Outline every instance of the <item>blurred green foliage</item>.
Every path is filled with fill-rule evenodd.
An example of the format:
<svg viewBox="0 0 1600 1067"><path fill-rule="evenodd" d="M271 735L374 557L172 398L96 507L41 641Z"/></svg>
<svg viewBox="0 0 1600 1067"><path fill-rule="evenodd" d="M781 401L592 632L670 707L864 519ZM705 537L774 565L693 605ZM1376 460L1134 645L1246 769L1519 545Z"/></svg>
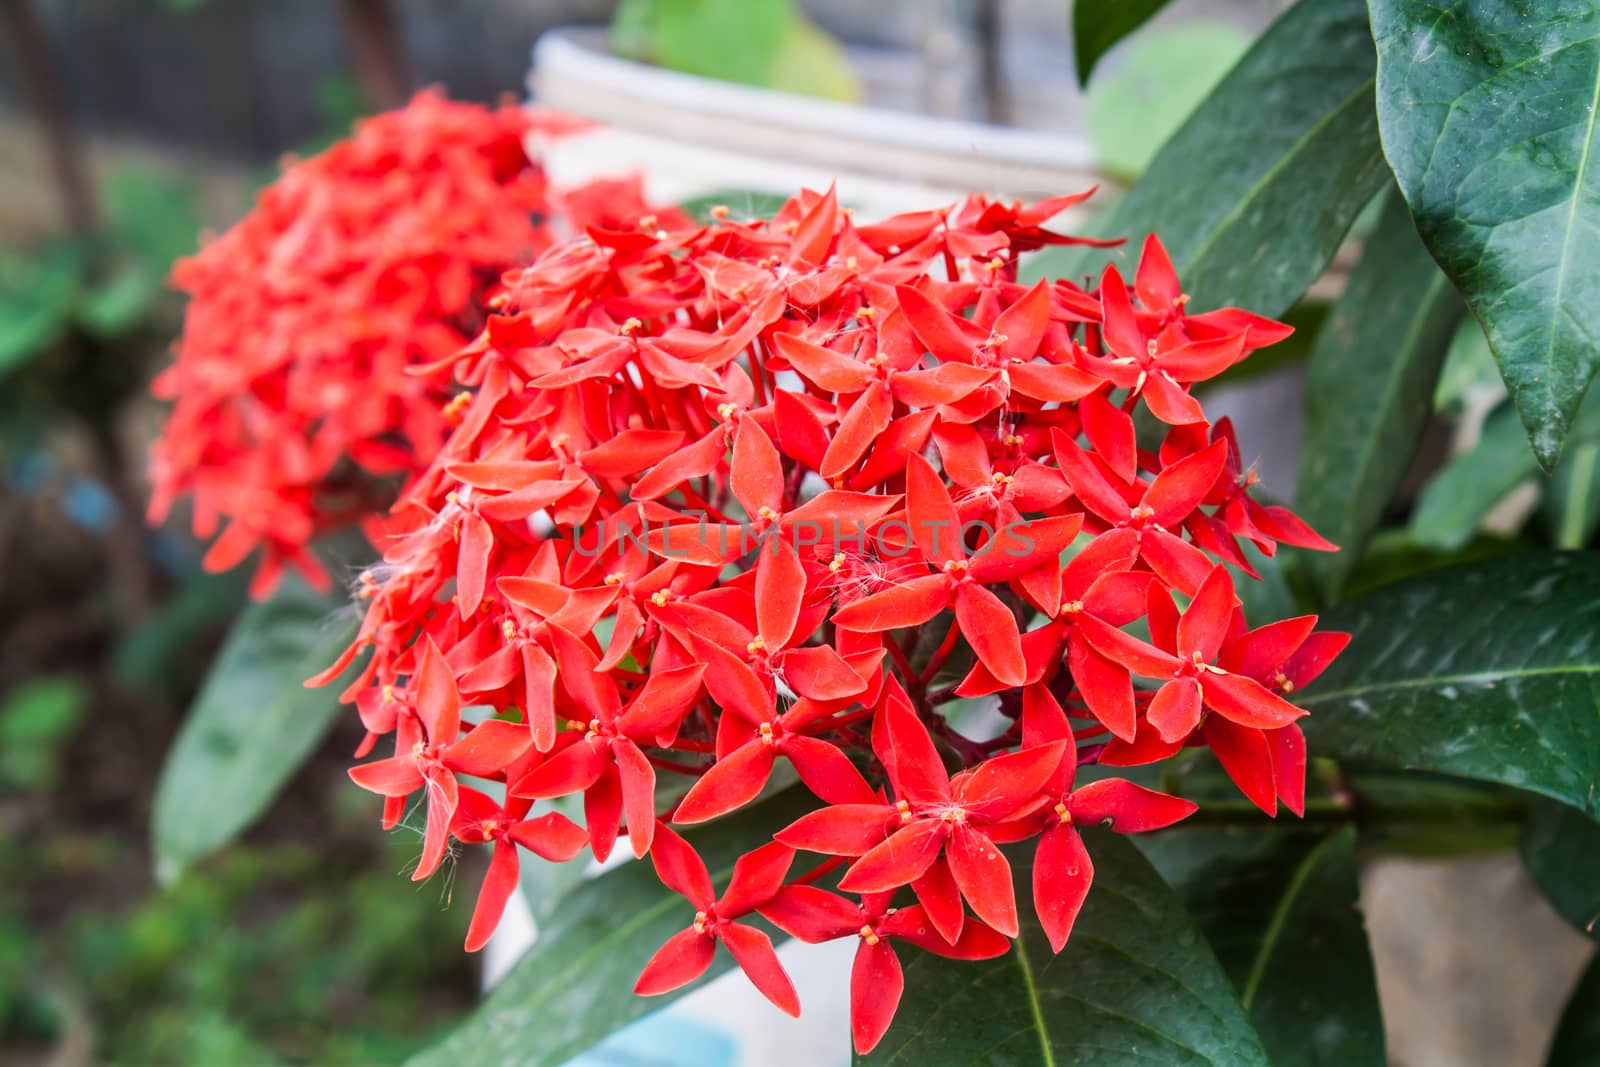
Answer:
<svg viewBox="0 0 1600 1067"><path fill-rule="evenodd" d="M793 0L621 0L612 23L612 47L618 54L678 71L716 79L850 102L861 99L861 86L838 41L809 21Z"/></svg>
<svg viewBox="0 0 1600 1067"><path fill-rule="evenodd" d="M97 906L95 884L134 860L127 844L109 835L79 838L63 833L28 842L0 841L9 854L28 857L11 892L31 895L34 911L49 905L53 885L72 910L58 916L29 917L17 899L0 899L0 1046L90 1043L96 1062L137 1065L370 1064L399 1062L441 1030L473 998L472 962L460 950L467 914L464 908L431 907L417 895L448 892L449 878L436 879L419 889L395 875L416 847L403 830L375 857L355 857L322 837L304 844L235 847L170 888L128 905Z"/></svg>

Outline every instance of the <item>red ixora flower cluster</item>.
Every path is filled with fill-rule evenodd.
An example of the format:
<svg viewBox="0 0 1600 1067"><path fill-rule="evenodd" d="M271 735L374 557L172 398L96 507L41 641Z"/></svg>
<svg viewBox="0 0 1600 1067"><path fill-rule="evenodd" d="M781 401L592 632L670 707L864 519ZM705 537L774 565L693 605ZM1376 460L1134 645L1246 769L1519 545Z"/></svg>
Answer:
<svg viewBox="0 0 1600 1067"><path fill-rule="evenodd" d="M1159 240L1148 241L1131 288L1113 267L1092 292L1065 281L1019 284L1017 254L1074 239L1043 228L1081 195L1022 205L974 197L957 206L859 225L830 193L799 195L770 220L665 229L655 217L589 231L511 276L483 333L453 360L457 381L474 392L455 433L396 509L397 536L360 590L368 606L357 641L328 678L369 648L373 655L349 692L369 733L358 756L392 734L393 755L354 767L353 780L385 798L385 825L394 826L419 790L427 811L419 880L439 867L450 838L495 844L466 947L486 942L514 885L518 847L561 860L584 848L603 861L621 833L685 902L686 928L655 953L636 991L662 994L704 974L720 942L773 1004L796 1014L799 1001L754 913L803 941L860 938L852 982L855 1047L870 1050L886 1030L902 991L895 941L968 960L1004 954L1021 926L1006 843L1034 840L1032 906L1052 948L1063 948L1094 872L1077 827L1154 831L1188 816L1193 803L1081 768L1153 764L1189 746L1209 746L1245 794L1265 811L1302 810L1306 752L1290 693L1320 672L1346 641L1304 617L1249 629L1226 564L1250 572L1241 545L1331 547L1286 510L1256 501L1227 421L1210 424L1190 388L1290 333L1288 327L1235 308L1193 314ZM784 760L817 807L746 853L719 894L695 849L672 828L718 818L754 801ZM997 700L1003 729L985 740L962 734L943 714L953 700ZM581 795L585 829L556 813L527 818L535 801ZM1154 451L1138 445L1132 413L1141 402L1167 429ZM458 781L463 774L504 784L505 805ZM498 712L463 732L463 705Z"/></svg>
<svg viewBox="0 0 1600 1067"><path fill-rule="evenodd" d="M352 137L287 168L240 223L176 266L173 283L192 297L175 363L155 381L156 394L176 403L153 457L150 519L161 522L179 497L192 496L195 535L216 539L204 561L209 570L227 569L262 548L253 594L269 592L286 562L321 588L329 581L306 546L315 534L379 514L390 505L403 482L428 466L464 409L447 371L413 372L447 360L483 327L486 299L505 270L528 262L573 229L551 224L593 208L582 189L567 197L552 189L523 146L530 133L558 134L577 125L570 118L508 106L493 110L423 92L406 107L359 123ZM627 200L629 188L607 190Z"/></svg>

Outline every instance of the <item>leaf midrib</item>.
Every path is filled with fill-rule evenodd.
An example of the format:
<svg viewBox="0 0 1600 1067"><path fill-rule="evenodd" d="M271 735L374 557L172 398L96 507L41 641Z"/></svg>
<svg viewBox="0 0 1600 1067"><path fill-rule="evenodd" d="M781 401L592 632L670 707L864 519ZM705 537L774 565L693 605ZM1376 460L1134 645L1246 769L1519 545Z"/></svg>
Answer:
<svg viewBox="0 0 1600 1067"><path fill-rule="evenodd" d="M1507 669L1502 670L1398 679L1318 693L1300 698L1297 703L1302 707L1397 689L1423 688L1449 684L1476 685L1490 684L1508 679L1565 675L1600 675L1600 664Z"/></svg>
<svg viewBox="0 0 1600 1067"><path fill-rule="evenodd" d="M1320 860L1323 853L1337 838L1337 834L1326 837L1302 859L1274 910L1241 994L1241 1002L1247 1012L1252 1011L1254 998L1267 967L1286 926L1288 915L1312 871Z"/></svg>

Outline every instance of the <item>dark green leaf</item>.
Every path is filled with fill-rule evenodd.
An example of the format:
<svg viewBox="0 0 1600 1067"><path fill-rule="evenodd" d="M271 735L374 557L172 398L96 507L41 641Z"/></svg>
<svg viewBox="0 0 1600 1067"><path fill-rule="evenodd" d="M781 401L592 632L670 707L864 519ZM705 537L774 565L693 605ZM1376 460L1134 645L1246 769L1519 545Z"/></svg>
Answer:
<svg viewBox="0 0 1600 1067"><path fill-rule="evenodd" d="M1443 551L1456 551L1473 539L1485 517L1520 484L1539 475L1537 462L1525 445L1526 436L1513 408L1505 405L1488 415L1478 442L1464 453L1454 458L1433 477L1421 494L1408 526L1411 538L1422 547Z"/></svg>
<svg viewBox="0 0 1600 1067"><path fill-rule="evenodd" d="M1403 199L1392 196L1312 354L1304 390L1306 418L1296 505L1301 516L1342 549L1336 553L1311 553L1306 562L1326 598L1335 598L1411 464L1431 413L1434 384L1462 309L1458 295L1430 258L1415 234Z"/></svg>
<svg viewBox="0 0 1600 1067"><path fill-rule="evenodd" d="M1312 753L1360 763L1415 768L1520 787L1600 816L1600 727L1596 687L1600 666L1600 553L1526 553L1439 570L1384 587L1339 606L1323 618L1323 627L1353 633L1351 647L1295 701L1311 713L1305 724Z"/></svg>
<svg viewBox="0 0 1600 1067"><path fill-rule="evenodd" d="M1087 85L1094 67L1110 48L1158 13L1170 0L1075 0L1072 6L1074 50L1077 74L1080 85Z"/></svg>
<svg viewBox="0 0 1600 1067"><path fill-rule="evenodd" d="M1369 0L1379 56L1377 106L1384 148L1428 246L1482 322L1542 467L1553 469L1585 391L1600 365L1600 306L1592 297L1600 278L1600 249L1594 238L1600 223L1600 166L1596 123L1600 115L1600 6L1584 0Z"/></svg>
<svg viewBox="0 0 1600 1067"><path fill-rule="evenodd" d="M1054 956L1025 900L1021 937L1006 956L979 964L907 953L905 991L895 1021L874 1053L856 1061L866 1065L1070 1064L1121 1067L1135 1061L1171 1067L1251 1067L1269 1062L1226 976L1178 898L1130 843L1098 828L1084 834L1095 865L1094 886L1065 951ZM1015 880L1025 896L1031 881L1031 844L1008 850Z"/></svg>
<svg viewBox="0 0 1600 1067"><path fill-rule="evenodd" d="M1234 828L1183 828L1138 838L1137 843L1183 899L1236 987L1274 1067L1384 1067L1385 1042L1372 959L1359 909L1354 829L1347 826L1328 837L1308 828L1281 829L1259 826Z"/></svg>
<svg viewBox="0 0 1600 1067"><path fill-rule="evenodd" d="M1563 804L1543 800L1534 806L1519 842L1519 848L1526 867L1556 911L1576 928L1595 938L1600 938L1600 824Z"/></svg>
<svg viewBox="0 0 1600 1067"><path fill-rule="evenodd" d="M1129 236L1130 241L1111 256L1126 273L1136 263L1145 235L1154 230L1165 242L1197 310L1232 304L1275 315L1290 307L1324 269L1358 213L1388 178L1379 147L1372 95L1374 55L1362 0L1302 0L1275 22L1157 155L1137 185L1092 225L1096 234ZM1039 254L1033 269L1052 276L1073 276L1098 270L1106 251L1071 249Z"/></svg>
<svg viewBox="0 0 1600 1067"><path fill-rule="evenodd" d="M195 250L201 222L195 203L195 191L183 181L146 169L125 167L110 175L102 195L109 227L124 251L137 260L160 284L174 260Z"/></svg>
<svg viewBox="0 0 1600 1067"><path fill-rule="evenodd" d="M484 1001L448 1038L410 1060L407 1067L454 1067L470 1063L557 1067L632 1021L659 1009L700 983L671 994L648 998L635 996L631 989L645 963L661 944L691 923L693 908L659 882L649 862L629 862L571 890L555 908L546 909L550 916L536 942ZM720 887L725 882L737 857L815 805L803 789L794 788L689 835ZM709 975L728 969L732 960L720 949Z"/></svg>
<svg viewBox="0 0 1600 1067"><path fill-rule="evenodd" d="M1600 1059L1600 956L1597 956L1583 974L1567 1003L1546 1062L1547 1067L1593 1067Z"/></svg>
<svg viewBox="0 0 1600 1067"><path fill-rule="evenodd" d="M191 863L232 839L259 815L328 731L337 710L341 681L316 689L305 688L304 681L333 662L354 637L357 621L351 616L329 621L342 599L313 593L296 580L286 579L272 598L245 608L220 652L167 757L156 792L152 817L158 876L168 881Z"/></svg>

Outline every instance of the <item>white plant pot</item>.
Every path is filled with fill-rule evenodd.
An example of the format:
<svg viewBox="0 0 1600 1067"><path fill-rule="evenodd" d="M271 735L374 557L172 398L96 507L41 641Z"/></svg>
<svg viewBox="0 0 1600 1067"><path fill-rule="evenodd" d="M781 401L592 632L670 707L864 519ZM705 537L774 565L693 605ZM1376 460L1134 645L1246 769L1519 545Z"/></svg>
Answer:
<svg viewBox="0 0 1600 1067"><path fill-rule="evenodd" d="M541 147L547 165L558 181L629 170L644 172L649 196L672 203L719 190L741 189L790 195L801 186L822 187L837 179L842 199L874 217L955 200L974 190L1028 199L1080 190L1101 181L1092 147L1078 136L980 124L836 102L682 74L610 55L605 30L569 28L547 31L536 43L530 85L536 103L595 120L604 128ZM871 53L873 65L907 65L905 53Z"/></svg>

